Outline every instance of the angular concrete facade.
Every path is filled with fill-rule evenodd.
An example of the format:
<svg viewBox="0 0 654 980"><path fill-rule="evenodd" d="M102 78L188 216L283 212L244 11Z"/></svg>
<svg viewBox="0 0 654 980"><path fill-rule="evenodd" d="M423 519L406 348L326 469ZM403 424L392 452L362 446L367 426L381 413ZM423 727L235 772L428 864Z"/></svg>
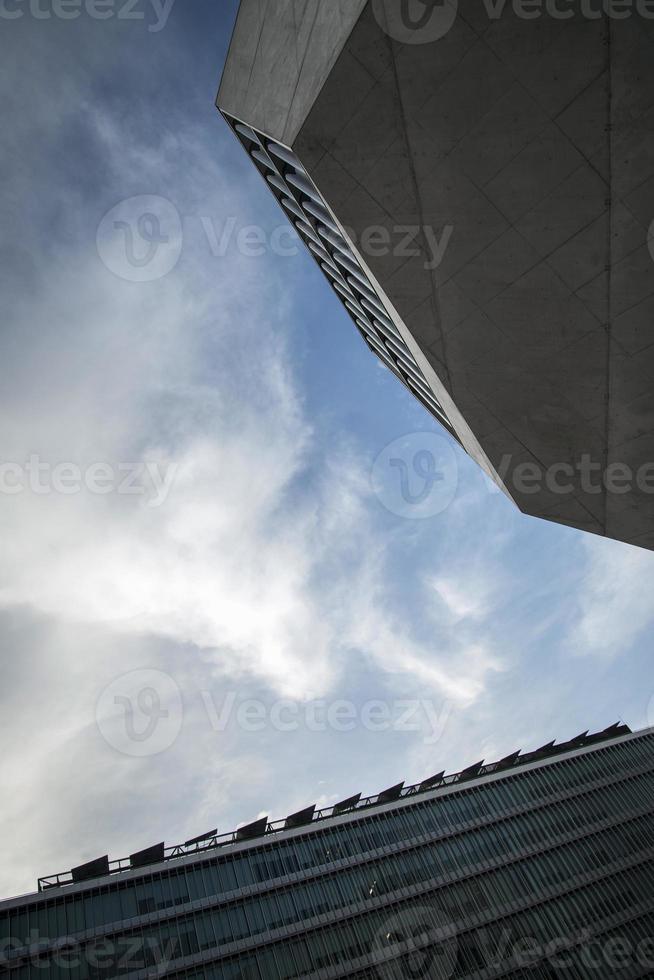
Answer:
<svg viewBox="0 0 654 980"><path fill-rule="evenodd" d="M431 13L442 18L449 3L451 23L432 39L428 16L400 23L397 10L430 12L419 0L243 0L217 103L228 119L249 125L264 142L271 139L290 149L305 170L396 329L459 441L525 513L654 549L654 247L650 230L654 215L654 22L643 3L619 19L601 12L603 0L524 7L471 0L442 0Z"/></svg>

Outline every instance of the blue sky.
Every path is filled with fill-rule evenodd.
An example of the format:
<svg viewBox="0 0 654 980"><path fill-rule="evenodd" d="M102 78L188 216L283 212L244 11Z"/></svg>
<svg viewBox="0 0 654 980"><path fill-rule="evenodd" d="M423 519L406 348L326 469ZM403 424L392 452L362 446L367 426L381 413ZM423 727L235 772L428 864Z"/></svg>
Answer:
<svg viewBox="0 0 654 980"><path fill-rule="evenodd" d="M385 507L371 480L374 462L395 439L417 448L442 430L369 353L311 259L304 254L246 256L236 246L238 231L256 224L270 237L284 219L213 105L237 3L176 2L160 31L149 4L142 0L143 20L39 19L30 13L2 24L0 61L4 79L1 212L3 309L0 366L0 461L20 465L34 454L48 465L157 465L172 481L159 507L136 494L0 493L0 592L2 780L0 895L33 890L36 878L105 853L117 858L162 839L172 844L217 826L224 832L266 813L278 818L317 800L325 806L358 791L373 793L404 779L412 781L624 719L634 728L653 722L650 638L654 616L651 554L520 515L456 446L457 494L444 511L424 520ZM153 282L128 282L102 261L95 240L104 216L124 200L166 198L181 219L181 253L173 269ZM150 716L159 726L152 740L125 740L125 703L133 696L135 730L146 735ZM230 220L235 232L223 254L213 254L208 228L221 235Z"/></svg>

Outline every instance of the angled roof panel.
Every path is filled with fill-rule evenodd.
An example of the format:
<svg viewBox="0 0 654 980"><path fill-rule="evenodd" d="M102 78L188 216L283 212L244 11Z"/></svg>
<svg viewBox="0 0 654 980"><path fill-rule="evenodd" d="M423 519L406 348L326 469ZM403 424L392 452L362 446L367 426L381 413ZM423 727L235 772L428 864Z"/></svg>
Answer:
<svg viewBox="0 0 654 980"><path fill-rule="evenodd" d="M270 136L290 146L296 137L366 4L367 0L305 0L300 4L295 0L241 0L239 11L216 103L220 108Z"/></svg>

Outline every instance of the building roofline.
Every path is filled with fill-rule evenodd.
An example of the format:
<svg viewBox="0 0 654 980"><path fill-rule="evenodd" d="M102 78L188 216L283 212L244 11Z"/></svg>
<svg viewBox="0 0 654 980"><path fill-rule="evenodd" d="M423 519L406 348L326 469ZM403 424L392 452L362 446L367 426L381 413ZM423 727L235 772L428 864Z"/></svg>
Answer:
<svg viewBox="0 0 654 980"><path fill-rule="evenodd" d="M398 784L380 793L365 797L359 794L341 802L319 810L313 806L280 820L270 821L265 817L225 834L219 834L214 830L177 845L166 847L162 843L122 859L110 861L107 856L69 871L39 878L38 892L6 900L0 903L0 909L10 902L43 900L44 895L77 892L102 884L118 875L125 880L166 868L171 863L190 858L200 861L227 848L230 852L243 850L267 842L273 836L293 837L306 833L327 820L348 823L373 811L379 812L398 808L415 799L432 799L465 786L473 787L490 779L499 778L544 765L573 754L584 754L612 742L624 741L654 733L654 727L634 732L627 726L619 722L591 735L587 731L563 743L550 742L533 751L524 753L520 750L490 764L480 762L447 776L444 771L413 785Z"/></svg>

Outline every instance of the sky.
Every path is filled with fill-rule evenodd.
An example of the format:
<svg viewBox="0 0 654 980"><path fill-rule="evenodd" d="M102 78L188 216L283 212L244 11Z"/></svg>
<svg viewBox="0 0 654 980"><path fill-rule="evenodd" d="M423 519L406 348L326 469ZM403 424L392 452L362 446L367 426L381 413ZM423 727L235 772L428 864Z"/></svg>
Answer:
<svg viewBox="0 0 654 980"><path fill-rule="evenodd" d="M119 0L98 20L88 3L75 20L43 15L44 3L5 3L0 25L1 127L0 520L0 784L0 896L34 891L38 879L106 853L116 859L162 840L172 845L214 828L225 833L264 814L277 819L312 803L326 806L357 792L373 794L404 779L408 783L624 720L634 729L654 723L652 553L521 515L366 348L312 259L280 234L285 219L213 105L237 6L235 0L161 3L137 0L128 19ZM401 498L391 458L411 460L422 450L434 451L448 476L426 508ZM153 264L140 249L164 245Z"/></svg>

